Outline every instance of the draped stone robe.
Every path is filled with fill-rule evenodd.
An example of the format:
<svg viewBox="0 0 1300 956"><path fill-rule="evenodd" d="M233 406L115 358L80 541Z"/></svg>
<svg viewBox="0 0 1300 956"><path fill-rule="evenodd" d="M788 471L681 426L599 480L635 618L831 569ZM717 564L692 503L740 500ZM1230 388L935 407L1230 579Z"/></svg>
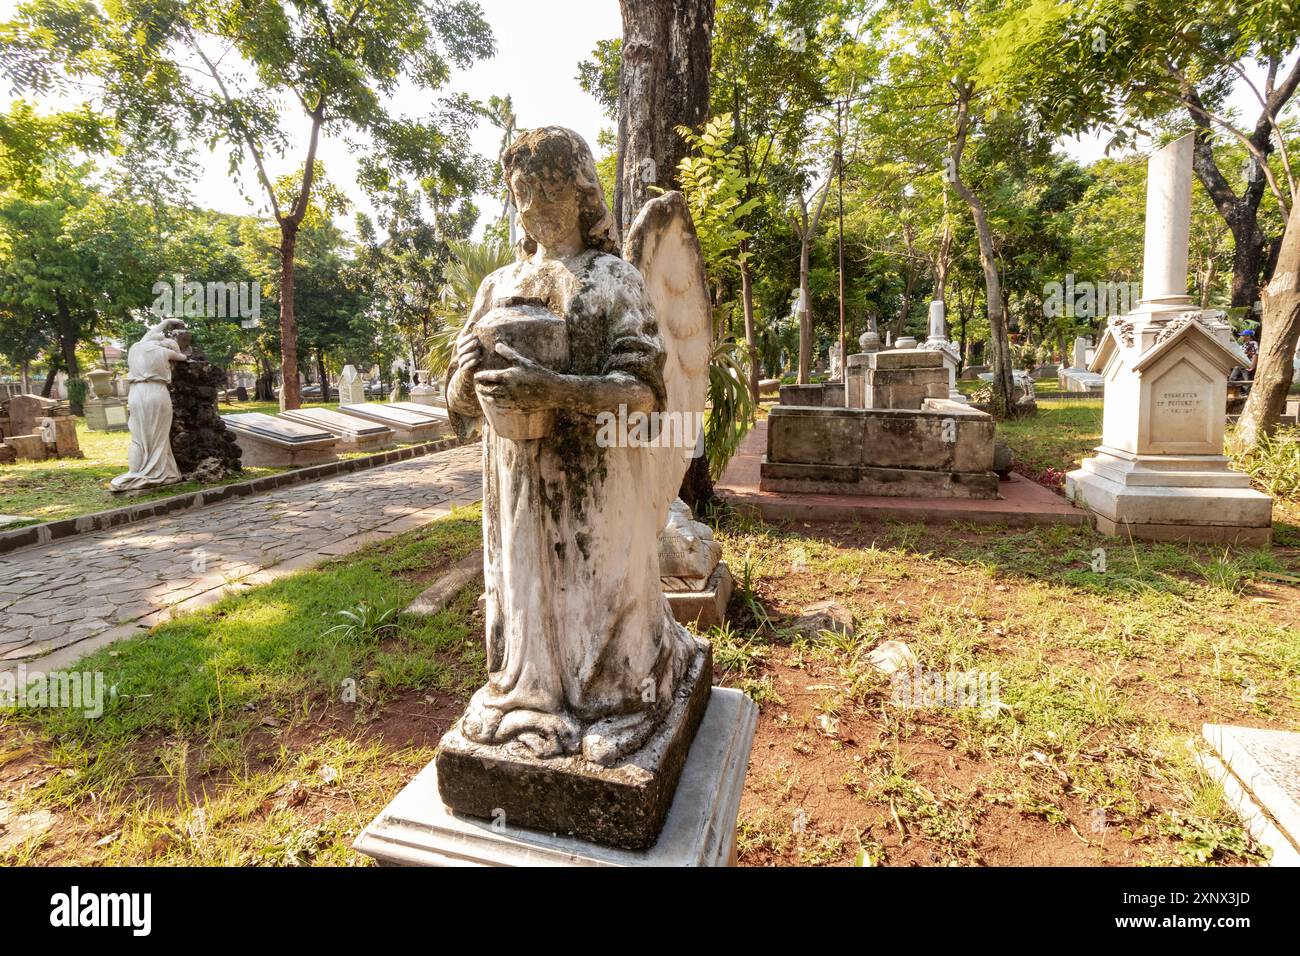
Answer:
<svg viewBox="0 0 1300 956"><path fill-rule="evenodd" d="M602 763L641 746L671 702L672 693L695 653L693 638L673 620L660 586L656 543L664 515L652 502L656 491L651 456L642 448L598 447L596 417L561 409L554 433L542 439L517 441L501 437L483 420L484 525L488 683L473 696L461 729L468 738L484 744L520 740L539 756L577 752ZM552 312L565 317L569 330L571 374L596 377L623 371L647 384L662 406L664 348L637 269L617 257L589 250L567 261L523 262L498 270L481 286L469 322L477 322L500 300L516 297L544 300ZM451 408L477 417L482 409Z"/></svg>

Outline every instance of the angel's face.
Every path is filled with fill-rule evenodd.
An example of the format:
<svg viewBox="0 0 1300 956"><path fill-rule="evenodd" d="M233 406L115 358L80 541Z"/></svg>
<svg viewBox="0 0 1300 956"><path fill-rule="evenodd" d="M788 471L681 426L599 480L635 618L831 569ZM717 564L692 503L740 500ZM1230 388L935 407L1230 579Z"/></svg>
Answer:
<svg viewBox="0 0 1300 956"><path fill-rule="evenodd" d="M577 185L572 180L549 181L527 175L520 170L511 175L510 185L520 218L527 233L543 246L552 247L560 245L570 237L579 224L580 206Z"/></svg>

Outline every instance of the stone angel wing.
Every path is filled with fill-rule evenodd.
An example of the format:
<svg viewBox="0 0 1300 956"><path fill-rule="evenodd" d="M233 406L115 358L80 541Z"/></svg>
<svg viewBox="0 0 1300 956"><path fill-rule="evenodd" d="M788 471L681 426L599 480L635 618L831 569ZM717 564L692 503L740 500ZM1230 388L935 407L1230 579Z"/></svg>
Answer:
<svg viewBox="0 0 1300 956"><path fill-rule="evenodd" d="M630 228L624 246L624 258L643 274L647 298L656 318L666 356L664 375L666 403L659 430L660 442L648 450L654 457L654 504L661 509L660 522L666 520L669 504L675 499L691 459L703 451L702 423L708 386L711 343L711 309L701 249L686 202L680 193L673 190L646 202Z"/></svg>

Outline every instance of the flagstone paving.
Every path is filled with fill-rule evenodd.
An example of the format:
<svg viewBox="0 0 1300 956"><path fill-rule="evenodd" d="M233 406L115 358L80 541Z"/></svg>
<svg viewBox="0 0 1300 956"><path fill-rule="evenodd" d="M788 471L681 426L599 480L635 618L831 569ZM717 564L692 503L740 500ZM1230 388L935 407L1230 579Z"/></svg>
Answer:
<svg viewBox="0 0 1300 956"><path fill-rule="evenodd" d="M152 626L174 613L204 606L231 592L352 552L375 540L415 528L481 498L481 450L476 443L382 467L282 489L21 550L0 557L0 671L24 663L31 666L61 666L99 646Z"/></svg>

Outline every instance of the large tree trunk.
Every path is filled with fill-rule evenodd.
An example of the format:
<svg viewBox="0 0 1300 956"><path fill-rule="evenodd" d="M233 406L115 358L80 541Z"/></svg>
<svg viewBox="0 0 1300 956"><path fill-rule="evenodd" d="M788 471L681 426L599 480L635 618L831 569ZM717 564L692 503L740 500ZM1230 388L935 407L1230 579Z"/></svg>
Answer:
<svg viewBox="0 0 1300 956"><path fill-rule="evenodd" d="M280 307L281 367L282 380L280 402L281 410L293 410L301 407L301 393L299 380L297 354L297 327L294 309L294 257L298 227L296 223L282 221L280 255L281 272L279 285Z"/></svg>
<svg viewBox="0 0 1300 956"><path fill-rule="evenodd" d="M622 231L630 227L641 207L661 189L677 189L677 167L688 151L685 142L676 131L677 125L697 128L707 119L709 107L709 77L714 0L621 0L623 35L620 90L620 191L617 217Z"/></svg>
<svg viewBox="0 0 1300 956"><path fill-rule="evenodd" d="M680 125L697 128L708 118L714 0L621 0L623 35L619 101L618 185L615 214L621 232L628 230L644 203L656 194L652 188L677 189L678 165L687 152L686 144L675 128ZM696 512L714 496L706 454L692 459L679 494Z"/></svg>
<svg viewBox="0 0 1300 956"><path fill-rule="evenodd" d="M1263 292L1262 334L1256 366L1254 382L1238 426L1237 441L1243 448L1252 446L1263 436L1273 433L1285 406L1287 394L1293 379L1293 359L1300 336L1300 202L1293 203L1273 277Z"/></svg>

